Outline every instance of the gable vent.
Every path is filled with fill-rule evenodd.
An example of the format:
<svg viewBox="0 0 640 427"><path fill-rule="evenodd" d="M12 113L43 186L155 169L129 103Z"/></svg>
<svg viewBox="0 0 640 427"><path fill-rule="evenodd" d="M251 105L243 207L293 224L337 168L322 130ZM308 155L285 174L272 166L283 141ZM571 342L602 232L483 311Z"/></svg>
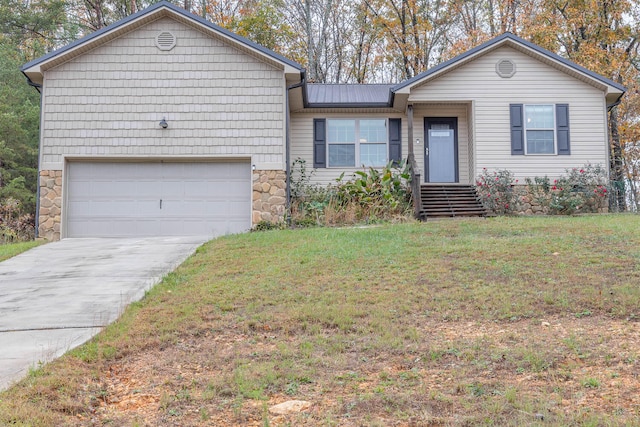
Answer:
<svg viewBox="0 0 640 427"><path fill-rule="evenodd" d="M168 51L175 47L176 43L176 38L171 32L165 31L157 35L155 40L157 48L161 50Z"/></svg>
<svg viewBox="0 0 640 427"><path fill-rule="evenodd" d="M505 78L509 78L513 76L516 72L516 66L514 62L508 59L503 59L498 61L496 65L496 72L500 77Z"/></svg>

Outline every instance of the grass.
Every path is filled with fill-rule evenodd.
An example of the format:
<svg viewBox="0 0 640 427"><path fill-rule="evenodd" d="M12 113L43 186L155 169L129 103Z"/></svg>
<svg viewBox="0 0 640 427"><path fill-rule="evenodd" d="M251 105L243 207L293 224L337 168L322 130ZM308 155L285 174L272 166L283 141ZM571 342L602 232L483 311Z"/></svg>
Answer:
<svg viewBox="0 0 640 427"><path fill-rule="evenodd" d="M0 244L0 262L10 258L28 250L39 245L44 243L44 241L27 241L29 242L24 242L4 244Z"/></svg>
<svg viewBox="0 0 640 427"><path fill-rule="evenodd" d="M637 374L640 364L640 336L636 325L640 315L640 217L628 215L524 218L432 222L363 228L287 230L224 237L206 244L142 300L129 306L122 318L90 342L42 368L0 396L0 425L269 425L635 425L640 416ZM295 398L314 403L309 411L276 417L267 412L270 405Z"/></svg>

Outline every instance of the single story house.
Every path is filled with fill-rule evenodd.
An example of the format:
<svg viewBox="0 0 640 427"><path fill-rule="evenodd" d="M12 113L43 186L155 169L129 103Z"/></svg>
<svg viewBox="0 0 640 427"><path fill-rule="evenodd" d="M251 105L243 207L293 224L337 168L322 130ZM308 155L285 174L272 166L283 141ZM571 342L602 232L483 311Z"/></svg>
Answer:
<svg viewBox="0 0 640 427"><path fill-rule="evenodd" d="M343 85L307 83L303 66L173 5L165 0L21 67L29 82L41 92L42 108L40 145L38 235L54 241L63 237L222 234L244 231L261 221L278 221L284 218L287 201L287 173L297 157L315 168L314 181L324 185L339 176L369 166L378 167L414 152L422 183L473 184L482 168L511 170L520 178L539 175L553 177L586 163L608 165L607 108L617 103L626 90L618 84L507 32L461 55L399 84Z"/></svg>

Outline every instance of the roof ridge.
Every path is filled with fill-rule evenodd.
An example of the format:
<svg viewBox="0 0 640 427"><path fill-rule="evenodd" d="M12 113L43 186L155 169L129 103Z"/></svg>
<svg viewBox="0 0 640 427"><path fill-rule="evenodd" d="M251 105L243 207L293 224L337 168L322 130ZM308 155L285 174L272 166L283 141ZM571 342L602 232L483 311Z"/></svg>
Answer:
<svg viewBox="0 0 640 427"><path fill-rule="evenodd" d="M510 40L527 48L534 52L558 62L566 67L570 68L600 82L613 87L624 92L627 91L625 87L607 78L553 52L539 46L534 43L521 38L510 32L506 32L487 41L452 58L426 70L421 73L394 86L391 90L395 92L438 72L494 46L499 44L506 40Z"/></svg>
<svg viewBox="0 0 640 427"><path fill-rule="evenodd" d="M158 10L164 8L181 15L207 27L248 47L254 49L275 60L293 67L301 71L303 68L300 64L248 39L188 11L166 0L163 0L89 34L71 43L50 52L23 65L19 70L23 71L73 49L79 46L110 32L126 25L134 21Z"/></svg>

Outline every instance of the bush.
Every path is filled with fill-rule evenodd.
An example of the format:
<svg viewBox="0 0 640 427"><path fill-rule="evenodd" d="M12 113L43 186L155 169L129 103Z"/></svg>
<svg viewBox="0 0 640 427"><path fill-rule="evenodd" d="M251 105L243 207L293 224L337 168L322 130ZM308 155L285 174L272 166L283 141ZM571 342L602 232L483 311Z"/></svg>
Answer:
<svg viewBox="0 0 640 427"><path fill-rule="evenodd" d="M499 170L490 172L484 167L482 173L476 180L476 189L481 202L487 210L499 215L513 214L519 211L520 205L520 195L514 186L519 180L514 180L514 176L509 170Z"/></svg>
<svg viewBox="0 0 640 427"><path fill-rule="evenodd" d="M259 222L250 230L256 232L260 231L281 230L286 228L286 224L283 222L273 223L275 222L265 221L263 220Z"/></svg>
<svg viewBox="0 0 640 427"><path fill-rule="evenodd" d="M4 186L0 187L0 200L7 200L11 199L15 201L19 202L21 212L32 214L35 213L36 207L36 194L27 187L27 183L24 176L19 176L4 184Z"/></svg>
<svg viewBox="0 0 640 427"><path fill-rule="evenodd" d="M291 201L289 216L293 227L309 227L321 225L324 215L324 210L329 204L333 190L331 187L323 187L311 184L310 181L314 173L314 170L308 171L305 159L297 158L292 164L290 181Z"/></svg>
<svg viewBox="0 0 640 427"><path fill-rule="evenodd" d="M410 173L405 161L400 163L391 162L380 170L371 167L365 171L356 171L352 179L344 181L344 174L337 179L337 186L328 207L332 211L326 221L330 224L342 223L373 222L380 220L388 220L406 217L411 208Z"/></svg>
<svg viewBox="0 0 640 427"><path fill-rule="evenodd" d="M4 200L0 200L0 244L11 243L15 242L32 240L34 237L34 220L33 215L24 213L20 202L15 199L9 198Z"/></svg>
<svg viewBox="0 0 640 427"><path fill-rule="evenodd" d="M580 168L566 169L566 173L552 183L548 177L541 178L537 177L533 180L527 179L528 189L533 198L551 214L560 214L569 215L577 213L597 213L600 207L604 206L604 201L608 198L607 179L606 171L599 165L588 164Z"/></svg>
<svg viewBox="0 0 640 427"><path fill-rule="evenodd" d="M296 159L293 164L291 175L291 192L292 198L290 215L293 226L306 227L316 225L333 225L388 220L406 216L410 209L410 190L409 183L410 175L405 163L398 164L390 163L380 170L373 168L355 172L351 179L345 180L344 173L336 180L336 184L325 187L309 184L315 171L308 171L304 159Z"/></svg>

